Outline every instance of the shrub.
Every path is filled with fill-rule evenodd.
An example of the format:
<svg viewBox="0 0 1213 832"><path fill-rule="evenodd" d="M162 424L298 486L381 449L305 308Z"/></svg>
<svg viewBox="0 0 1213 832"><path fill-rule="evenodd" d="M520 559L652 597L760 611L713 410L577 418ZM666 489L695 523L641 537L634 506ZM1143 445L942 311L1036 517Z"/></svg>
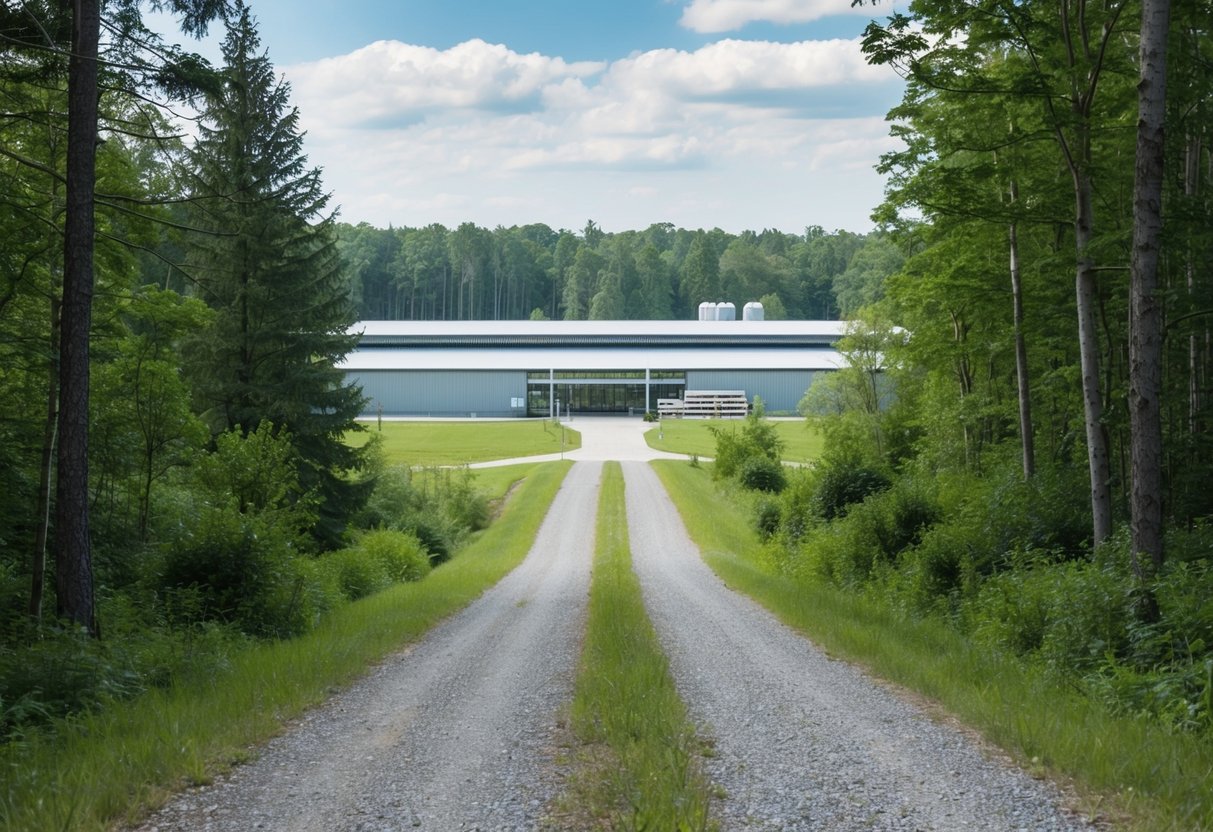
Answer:
<svg viewBox="0 0 1213 832"><path fill-rule="evenodd" d="M946 614L954 612L967 578L974 551L985 546L979 531L964 523L944 523L925 530L919 543L903 555L900 573L890 588L894 591L901 606L911 612L921 614L932 612Z"/></svg>
<svg viewBox="0 0 1213 832"><path fill-rule="evenodd" d="M739 482L746 488L752 490L777 493L783 490L786 484L786 477L781 463L768 457L760 455L751 455L742 462L738 475Z"/></svg>
<svg viewBox="0 0 1213 832"><path fill-rule="evenodd" d="M390 582L382 565L360 548L348 548L328 553L321 558L328 568L332 570L336 583L344 597L350 600L355 600L366 597L387 587Z"/></svg>
<svg viewBox="0 0 1213 832"><path fill-rule="evenodd" d="M764 541L769 540L778 533L781 522L781 511L779 503L773 500L765 498L757 501L754 508L754 522L757 530Z"/></svg>
<svg viewBox="0 0 1213 832"><path fill-rule="evenodd" d="M450 559L454 546L451 533L447 527L437 522L430 521L421 517L413 517L405 530L415 536L421 543L428 554L431 564L437 565Z"/></svg>
<svg viewBox="0 0 1213 832"><path fill-rule="evenodd" d="M368 557L378 562L384 574L390 582L406 582L419 581L429 574L431 567L430 559L421 541L414 535L404 532L382 529L365 532L358 540L358 548Z"/></svg>
<svg viewBox="0 0 1213 832"><path fill-rule="evenodd" d="M986 581L974 598L967 602L962 613L977 641L1023 656L1039 649L1043 643L1048 629L1050 610L1049 574L1047 569L1035 570L1024 569L1002 573Z"/></svg>
<svg viewBox="0 0 1213 832"><path fill-rule="evenodd" d="M816 523L819 516L816 512L814 500L817 489L818 474L813 469L793 469L788 475L786 487L781 493L779 503L780 514L779 529L786 542L793 543L801 539Z"/></svg>
<svg viewBox="0 0 1213 832"><path fill-rule="evenodd" d="M862 502L869 496L887 489L892 485L889 478L876 469L841 461L826 463L819 476L814 501L814 511L819 518L830 520L844 516L852 505Z"/></svg>
<svg viewBox="0 0 1213 832"><path fill-rule="evenodd" d="M291 563L295 555L291 541L284 538L278 529L261 527L254 519L228 508L203 508L190 527L181 529L166 543L160 587L166 590L195 589L200 618L236 623L249 634L274 634L286 623L274 620L274 613L283 611L270 604L270 598L287 590L280 585L291 582L298 576Z"/></svg>

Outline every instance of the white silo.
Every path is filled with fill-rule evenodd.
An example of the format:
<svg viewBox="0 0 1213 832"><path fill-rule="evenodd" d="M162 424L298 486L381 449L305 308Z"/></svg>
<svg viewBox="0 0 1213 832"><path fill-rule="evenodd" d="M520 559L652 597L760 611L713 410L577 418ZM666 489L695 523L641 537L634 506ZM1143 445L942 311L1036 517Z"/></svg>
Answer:
<svg viewBox="0 0 1213 832"><path fill-rule="evenodd" d="M759 302L753 301L744 305L743 312L743 320L748 321L763 321L765 318L764 306Z"/></svg>
<svg viewBox="0 0 1213 832"><path fill-rule="evenodd" d="M708 308L711 304L707 302L701 302L698 307L698 321L704 321L709 320L708 313Z"/></svg>
<svg viewBox="0 0 1213 832"><path fill-rule="evenodd" d="M710 321L714 321L718 320L718 305L714 302L706 302L707 314L706 320Z"/></svg>
<svg viewBox="0 0 1213 832"><path fill-rule="evenodd" d="M730 302L723 302L718 305L718 320L725 321L732 321L736 320L736 308L734 304Z"/></svg>

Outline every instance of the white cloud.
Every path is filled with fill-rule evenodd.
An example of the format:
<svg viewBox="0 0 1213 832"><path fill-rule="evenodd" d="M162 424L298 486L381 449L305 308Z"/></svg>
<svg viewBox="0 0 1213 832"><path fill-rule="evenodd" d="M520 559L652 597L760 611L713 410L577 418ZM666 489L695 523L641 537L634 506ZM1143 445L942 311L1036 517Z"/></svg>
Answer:
<svg viewBox="0 0 1213 832"><path fill-rule="evenodd" d="M640 227L659 220L686 225L799 228L811 223L833 228L862 226L881 189L871 167L889 143L882 116L901 88L891 71L866 65L855 40L810 41L787 44L726 39L691 52L668 49L641 53L609 63L572 63L539 54L522 55L500 46L472 40L444 51L384 41L346 55L285 69L308 136L307 149L349 220L405 225L471 220L487 225L542 221L558 227L580 227L588 217L616 227ZM807 216L802 222L773 215L795 213L799 192L821 192L821 182L842 173L871 179L866 189L839 181L847 199L864 199L845 222ZM835 197L827 208L837 214L843 201Z"/></svg>
<svg viewBox="0 0 1213 832"><path fill-rule="evenodd" d="M680 23L685 27L700 33L716 33L737 30L752 22L768 22L780 24L804 23L835 15L853 14L872 15L871 7L852 7L851 0L694 0L684 8Z"/></svg>
<svg viewBox="0 0 1213 832"><path fill-rule="evenodd" d="M544 89L551 84L595 74L605 65L592 62L567 63L562 58L520 53L476 39L442 50L390 41L378 41L347 55L292 67L289 74L294 86L312 98L328 100L342 120L372 122L383 120L406 121L438 110L454 108L525 109L535 105Z"/></svg>

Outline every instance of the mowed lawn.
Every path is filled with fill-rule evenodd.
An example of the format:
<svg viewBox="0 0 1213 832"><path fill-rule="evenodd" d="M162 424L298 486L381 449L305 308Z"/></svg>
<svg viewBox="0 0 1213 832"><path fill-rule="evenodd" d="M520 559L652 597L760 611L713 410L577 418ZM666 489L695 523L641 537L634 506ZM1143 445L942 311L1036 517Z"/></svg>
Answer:
<svg viewBox="0 0 1213 832"><path fill-rule="evenodd" d="M740 431L745 422L739 419L728 420L668 419L662 422L660 428L653 428L645 433L645 438L649 446L655 449L669 452L711 457L715 455L715 438L708 428L713 427ZM784 445L782 457L785 461L796 462L810 461L819 458L823 448L823 438L802 419L789 420L771 420Z"/></svg>
<svg viewBox="0 0 1213 832"><path fill-rule="evenodd" d="M580 448L580 435L577 431L559 426L545 420L518 420L504 421L477 420L446 422L410 421L383 421L381 429L373 419L363 423L368 430L347 435L347 442L359 447L377 435L381 436L385 461L391 464L405 464L410 466L453 465L519 457L558 453L562 450L562 430L564 435L563 450Z"/></svg>

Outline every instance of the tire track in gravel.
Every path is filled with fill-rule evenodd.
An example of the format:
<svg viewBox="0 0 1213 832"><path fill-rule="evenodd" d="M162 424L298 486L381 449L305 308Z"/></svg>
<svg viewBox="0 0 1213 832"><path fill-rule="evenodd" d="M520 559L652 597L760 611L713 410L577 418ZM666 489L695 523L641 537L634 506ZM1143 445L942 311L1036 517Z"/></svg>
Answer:
<svg viewBox="0 0 1213 832"><path fill-rule="evenodd" d="M545 805L558 790L551 758L560 710L570 699L584 625L601 463L575 463L554 500L525 561L480 598L325 705L310 712L286 734L267 744L256 761L209 786L180 796L139 828L145 832L175 830L309 832L393 830L529 830L538 827Z"/></svg>
<svg viewBox="0 0 1213 832"><path fill-rule="evenodd" d="M640 579L646 607L669 659L676 684L693 718L715 743L715 756L706 761L707 774L726 792L717 813L726 829L785 830L1075 830L1094 828L1061 808L1058 790L1004 763L988 759L961 731L940 724L845 663L832 660L753 601L728 589L702 560L658 477L647 463L624 463L628 520L634 567Z"/></svg>

